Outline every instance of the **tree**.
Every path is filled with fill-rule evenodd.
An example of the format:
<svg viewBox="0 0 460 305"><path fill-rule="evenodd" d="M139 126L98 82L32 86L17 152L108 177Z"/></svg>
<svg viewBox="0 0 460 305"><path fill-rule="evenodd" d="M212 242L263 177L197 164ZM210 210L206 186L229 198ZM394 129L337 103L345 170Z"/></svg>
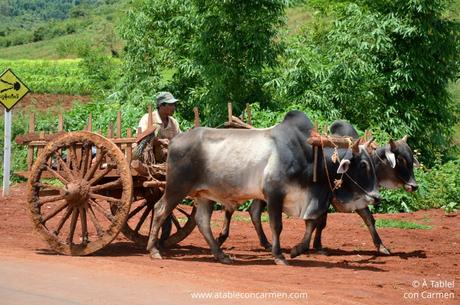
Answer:
<svg viewBox="0 0 460 305"><path fill-rule="evenodd" d="M190 0L182 1L138 0L134 5L122 29L122 35L126 42L127 82L133 83L132 79L139 75L146 77L157 77L160 71L170 68L174 74L170 81L161 84L159 78L156 79L156 87L173 88L187 106L200 105L209 118L214 115L214 123L221 121L225 111L227 102L232 102L237 110L241 110L247 102L258 101L263 102L268 99L263 87L265 81L263 77L264 69L274 67L277 63L277 57L281 52L281 45L277 35L284 22L284 10L288 1L276 0L245 1L241 0Z"/></svg>
<svg viewBox="0 0 460 305"><path fill-rule="evenodd" d="M382 139L410 134L412 146L421 150L424 161L431 165L436 155L446 153L452 140L453 128L459 117L458 110L448 95L447 88L449 81L456 79L459 72L459 24L443 16L447 1L438 0L390 1L385 0L373 1L357 1L335 1L333 8L333 22L304 32L293 45L299 57L289 59L286 82L281 85L284 89L284 97L295 95L313 108L328 113L330 119L345 118L363 130L369 128L378 131ZM322 1L316 1L317 5L332 7Z"/></svg>

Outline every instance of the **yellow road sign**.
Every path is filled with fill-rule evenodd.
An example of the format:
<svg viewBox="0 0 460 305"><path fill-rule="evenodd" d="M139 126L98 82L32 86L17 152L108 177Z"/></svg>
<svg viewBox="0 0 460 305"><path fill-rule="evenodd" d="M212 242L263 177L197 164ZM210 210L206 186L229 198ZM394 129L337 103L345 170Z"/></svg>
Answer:
<svg viewBox="0 0 460 305"><path fill-rule="evenodd" d="M5 70L0 76L0 102L8 111L12 109L12 107L20 101L30 90L10 69Z"/></svg>

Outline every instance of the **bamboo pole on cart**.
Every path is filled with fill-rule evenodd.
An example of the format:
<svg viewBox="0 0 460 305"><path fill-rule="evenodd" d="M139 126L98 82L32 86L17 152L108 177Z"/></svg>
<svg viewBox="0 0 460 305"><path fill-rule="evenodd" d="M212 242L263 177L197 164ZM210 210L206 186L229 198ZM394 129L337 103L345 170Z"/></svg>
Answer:
<svg viewBox="0 0 460 305"><path fill-rule="evenodd" d="M193 109L194 113L194 126L195 128L200 126L199 110L198 107L194 107Z"/></svg>

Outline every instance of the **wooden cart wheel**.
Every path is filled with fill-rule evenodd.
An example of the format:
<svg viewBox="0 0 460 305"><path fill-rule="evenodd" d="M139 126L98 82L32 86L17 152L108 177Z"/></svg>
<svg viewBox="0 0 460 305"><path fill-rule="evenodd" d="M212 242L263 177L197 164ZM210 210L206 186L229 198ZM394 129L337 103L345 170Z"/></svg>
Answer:
<svg viewBox="0 0 460 305"><path fill-rule="evenodd" d="M129 165L120 149L113 143L104 137L94 133L82 131L68 133L48 143L33 165L29 179L28 202L35 228L45 239L53 250L59 253L69 255L87 255L101 249L112 241L118 234L125 222L130 209L133 183ZM111 213L111 205L117 205L116 213Z"/></svg>
<svg viewBox="0 0 460 305"><path fill-rule="evenodd" d="M141 247L145 247L147 244L149 234L152 223L155 203L161 198L162 192L158 189L147 189L142 195L133 200L132 207L125 225L122 229L122 233L129 239L133 241ZM195 218L196 206L188 206L180 205L173 211L172 220L172 228L170 234L168 233L164 237L164 232L160 232L163 238L161 242L164 247L171 247L182 241L184 239L192 232L196 225Z"/></svg>

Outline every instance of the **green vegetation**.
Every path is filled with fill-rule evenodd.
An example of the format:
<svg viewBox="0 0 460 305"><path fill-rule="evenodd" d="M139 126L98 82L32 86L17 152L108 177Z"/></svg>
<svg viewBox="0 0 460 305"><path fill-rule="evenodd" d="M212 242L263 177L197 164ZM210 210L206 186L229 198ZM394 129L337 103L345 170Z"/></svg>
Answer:
<svg viewBox="0 0 460 305"><path fill-rule="evenodd" d="M232 217L232 221L237 221L250 223L251 221L251 220L250 216L234 215ZM269 218L268 214L265 213L261 215L261 221L264 222L269 222Z"/></svg>
<svg viewBox="0 0 460 305"><path fill-rule="evenodd" d="M376 219L376 227L381 228L389 228L410 229L415 229L428 230L432 229L432 226L410 222L405 221L396 219L382 219L378 218L380 219Z"/></svg>
<svg viewBox="0 0 460 305"><path fill-rule="evenodd" d="M1 69L11 68L33 92L42 93L49 93L72 94L76 95L81 94L85 95L90 93L90 83L88 78L81 67L81 59L51 60L22 60L12 61L0 59L0 65Z"/></svg>
<svg viewBox="0 0 460 305"><path fill-rule="evenodd" d="M184 130L192 126L192 106L199 106L203 125L217 126L224 120L227 102L232 101L237 115L248 102L252 104L254 126L265 127L278 123L289 109L305 110L311 119L323 125L339 118L349 120L360 130L371 129L380 143L409 133L411 147L418 149L425 166L416 172L420 190L414 194L398 191L384 191L384 202L375 209L381 212L411 211L422 208L443 207L446 211L457 209L460 201L459 173L460 161L460 84L458 80L460 69L460 1L434 0L377 0L295 1L282 0L249 2L238 0L204 2L200 0L172 1L149 0L91 1L46 1L50 6L42 6L43 1L18 1L0 0L0 8L6 22L0 26L0 44L15 37L19 42L36 41L28 44L0 48L0 69L10 67L36 92L92 95L94 102L76 106L64 115L68 130L82 130L89 112L93 114L94 129L106 130L110 122L114 122L118 110L122 110L124 127L134 127L158 90L170 90L181 99L177 115ZM37 112L37 121L41 129L51 131L57 126L57 118L49 113L41 114ZM25 132L27 116L15 112L14 136ZM15 171L24 166L25 152L15 146ZM47 61L42 58L79 58L72 60ZM120 14L126 14L122 22L118 21Z"/></svg>
<svg viewBox="0 0 460 305"><path fill-rule="evenodd" d="M247 102L259 101L266 104L271 98L263 87L268 80L263 71L274 67L277 63L277 57L282 51L282 41L275 39L285 22L284 10L286 6L285 1L205 1L194 0L182 1L143 0L134 2L133 7L121 29L122 38L126 41L123 86L122 96L126 97L132 92L137 92L141 89L149 95L161 89L168 89L176 92L181 98L182 103L189 111L198 103L208 123L215 124L221 123L226 111L221 107L231 101L237 112L241 111ZM173 69L174 75L169 83L160 88L159 74L162 69Z"/></svg>

